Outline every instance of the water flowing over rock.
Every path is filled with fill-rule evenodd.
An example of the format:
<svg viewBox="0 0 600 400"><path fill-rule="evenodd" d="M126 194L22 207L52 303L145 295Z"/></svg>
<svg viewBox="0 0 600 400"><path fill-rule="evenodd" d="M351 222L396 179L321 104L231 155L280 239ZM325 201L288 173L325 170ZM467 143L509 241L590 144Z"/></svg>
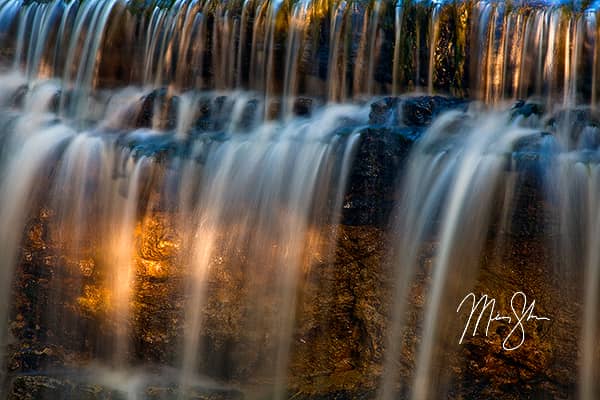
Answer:
<svg viewBox="0 0 600 400"><path fill-rule="evenodd" d="M550 104L596 103L598 96L598 72L597 3L592 1L458 1L372 0L216 1L198 0L81 2L60 0L42 1L6 0L1 7L3 58L21 68L28 77L61 77L82 101L88 97L90 87L111 87L130 84L185 90L190 88L220 90L241 88L259 91L273 97L305 95L340 101L366 96L417 91L467 96L491 103L535 96ZM64 108L65 113L80 113L86 108L75 102L80 109ZM291 104L283 104L282 112L291 111Z"/></svg>
<svg viewBox="0 0 600 400"><path fill-rule="evenodd" d="M600 198L600 115L597 108L600 41L597 1L243 0L0 0L0 400L109 399L274 399L470 399L575 398L593 400L600 396L600 349L598 345ZM469 319L470 300L484 294L496 302ZM525 305L536 305L522 322Z"/></svg>

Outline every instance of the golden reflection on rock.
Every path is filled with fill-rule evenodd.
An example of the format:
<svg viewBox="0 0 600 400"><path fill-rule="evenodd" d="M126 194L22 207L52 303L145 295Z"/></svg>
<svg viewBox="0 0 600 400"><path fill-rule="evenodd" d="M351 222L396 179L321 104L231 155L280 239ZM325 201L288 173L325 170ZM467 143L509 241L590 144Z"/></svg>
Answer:
<svg viewBox="0 0 600 400"><path fill-rule="evenodd" d="M162 280L167 279L172 272L171 270L174 265L178 263L177 259L180 255L181 243L181 238L173 223L173 218L165 214L155 213L145 217L138 225L136 231L136 238L137 252L136 258L139 269L138 273L149 278Z"/></svg>
<svg viewBox="0 0 600 400"><path fill-rule="evenodd" d="M109 290L105 288L101 288L90 285L85 285L83 289L83 295L77 299L77 303L81 308L82 312L95 316L106 313L109 310L111 302L111 294Z"/></svg>
<svg viewBox="0 0 600 400"><path fill-rule="evenodd" d="M151 278L158 279L166 279L169 275L169 269L168 264L158 261L154 261L142 259L139 262L143 269L144 274Z"/></svg>
<svg viewBox="0 0 600 400"><path fill-rule="evenodd" d="M82 275L87 278L91 277L94 272L95 268L95 262L92 258L88 258L79 261L79 269Z"/></svg>
<svg viewBox="0 0 600 400"><path fill-rule="evenodd" d="M174 224L172 223L173 217L163 214L155 214L145 217L142 223L137 228L136 233L138 240L138 254L142 259L156 261L169 259L175 257L181 246L181 240L180 235L176 232Z"/></svg>

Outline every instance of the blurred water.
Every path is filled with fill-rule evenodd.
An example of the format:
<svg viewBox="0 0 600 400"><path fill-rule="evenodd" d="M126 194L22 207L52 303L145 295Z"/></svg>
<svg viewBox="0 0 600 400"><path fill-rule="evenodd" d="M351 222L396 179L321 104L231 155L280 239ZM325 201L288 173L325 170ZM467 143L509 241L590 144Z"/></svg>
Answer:
<svg viewBox="0 0 600 400"><path fill-rule="evenodd" d="M580 130L580 120L592 121L598 96L598 49L597 2L543 1L364 1L360 0L240 1L34 1L2 0L0 6L0 162L0 343L3 355L14 340L8 332L16 274L30 256L23 243L31 242L47 264L58 263L66 269L42 291L47 297L39 312L55 331L40 339L80 354L81 371L60 371L74 378L112 388L129 399L143 398L148 386L156 381L172 389L164 398L183 397L199 388L230 390L204 376L229 376L231 368L243 369L260 393L246 393L247 398L286 398L299 292L308 279L307 258L318 258L322 265L332 261L338 222L361 128L369 124L370 100L375 96L413 92L453 94L479 100L484 104L438 116L411 150L399 188L390 248L395 284L378 396L383 400L396 399L400 392L417 400L449 396L452 376L445 357L458 346L451 333L460 331L453 317L458 299L472 288L493 235L493 253L501 254L512 246L499 237L513 225L525 174L531 174L542 182L543 201L556 205L559 235L542 235L545 249L557 259L555 274L583 289L578 396L593 400L598 394L597 320L598 262L598 128L591 122ZM138 299L171 274L185 277L173 293L151 293L183 309L169 324L184 322L169 362L152 371L138 355L141 327L150 322L139 311ZM422 250L434 241L430 280L424 299L420 334L410 378L399 381L398 358L403 352L411 288L422 267ZM215 302L224 317L245 310L236 320L245 340L226 344L206 335ZM527 97L545 111L526 117L505 108L507 103ZM31 224L51 220L52 227L40 241ZM155 235L162 214L177 234ZM231 283L227 297L211 289L215 281ZM92 309L97 320L70 310L73 298L80 309ZM153 239L151 250L171 257L167 263L144 246ZM208 355L210 346L223 351ZM248 348L258 357L249 361Z"/></svg>

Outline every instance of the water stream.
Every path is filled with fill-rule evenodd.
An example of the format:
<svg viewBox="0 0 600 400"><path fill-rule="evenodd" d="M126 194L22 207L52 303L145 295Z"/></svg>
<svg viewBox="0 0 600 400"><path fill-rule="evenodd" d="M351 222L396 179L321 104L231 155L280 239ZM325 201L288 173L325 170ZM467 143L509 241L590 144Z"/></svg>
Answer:
<svg viewBox="0 0 600 400"><path fill-rule="evenodd" d="M599 395L600 357L598 343L600 196L598 85L600 42L596 1L240 0L98 0L0 0L0 399L20 398L8 389L16 377L45 373L116 391L116 398L202 398L203 393L224 395L217 398L284 399L306 394L298 382L309 382L313 391L363 382L370 399L469 398L468 357L486 358L457 342L464 321L457 317L458 302L496 267L508 274L508 287L529 286L525 264L534 265L541 288L553 288L545 311L562 315L565 303L578 305L570 327L577 334L564 347L573 357L571 377L547 378L570 398L594 399ZM390 268L387 296L360 293L360 282L347 289L335 285L357 265L362 272L353 279L367 282L372 248L379 248L377 263ZM348 215L373 200L391 203L383 223L348 223ZM396 152L384 136L394 143L407 143L391 178L383 178L380 155ZM339 338L367 343L375 361L367 368L359 365L363 355ZM376 243L350 238L350 228L385 231ZM540 348L535 359L552 369L570 359L555 348L548 362ZM433 95L456 96L444 110L413 107L412 102L443 101ZM559 328L547 335L555 346L567 335ZM373 338L369 317L386 319ZM339 357L334 366L320 364L321 353ZM390 199L368 185L390 186ZM300 367L297 354L304 354L311 367ZM344 255L343 243L362 254ZM545 341L542 320L535 339ZM385 119L377 120L381 105L386 103ZM333 337L327 347L310 346ZM340 268L344 256L353 262Z"/></svg>

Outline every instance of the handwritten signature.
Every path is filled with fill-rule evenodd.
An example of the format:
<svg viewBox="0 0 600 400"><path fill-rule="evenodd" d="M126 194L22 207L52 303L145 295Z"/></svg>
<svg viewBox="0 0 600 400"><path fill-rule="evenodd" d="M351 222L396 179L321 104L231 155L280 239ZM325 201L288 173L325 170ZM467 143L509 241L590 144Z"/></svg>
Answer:
<svg viewBox="0 0 600 400"><path fill-rule="evenodd" d="M501 315L500 312L495 312L496 299L490 298L484 293L478 300L474 293L467 294L460 303L456 312L459 313L465 302L472 299L471 309L470 313L459 341L461 345L468 331L474 317L478 316L474 324L472 337L476 335L480 324L486 312L489 311L485 333L487 337L490 326L492 322L504 321L510 324L514 323L512 328L502 342L502 348L507 351L512 351L518 349L525 342L525 330L524 323L534 320L537 321L544 320L549 321L551 318L538 316L534 314L535 300L528 304L526 294L520 291L516 291L511 298L510 303L513 316L507 315ZM518 338L517 344L513 345L510 343L515 341L514 337ZM522 307L518 306L522 301Z"/></svg>

